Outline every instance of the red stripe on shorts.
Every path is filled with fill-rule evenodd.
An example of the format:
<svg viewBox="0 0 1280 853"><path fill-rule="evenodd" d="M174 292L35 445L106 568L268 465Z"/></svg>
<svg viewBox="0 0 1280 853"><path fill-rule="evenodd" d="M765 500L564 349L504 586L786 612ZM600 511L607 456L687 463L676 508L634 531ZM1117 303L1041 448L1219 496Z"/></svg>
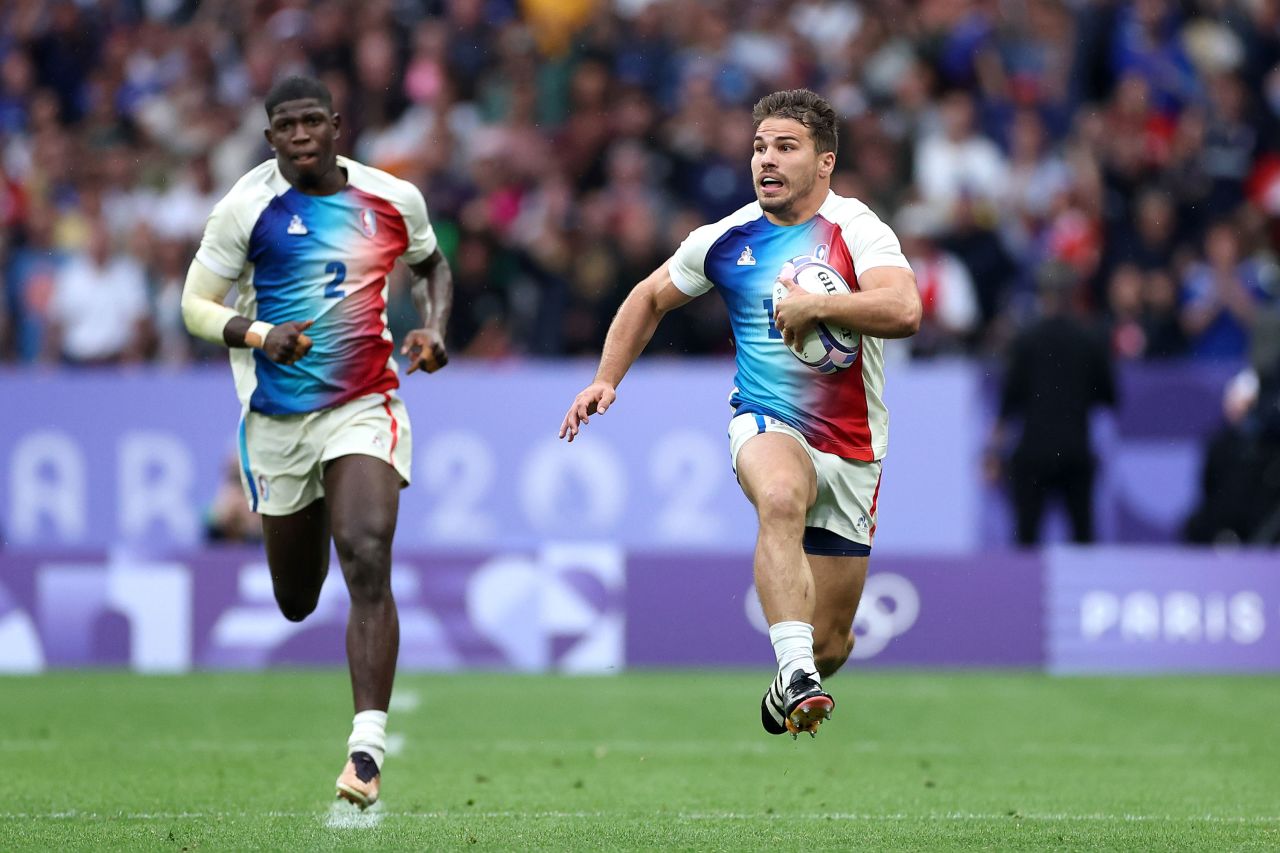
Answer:
<svg viewBox="0 0 1280 853"><path fill-rule="evenodd" d="M394 454L398 439L398 423L391 409L389 395L384 394L384 408L391 422L391 442L389 454L389 461L394 467Z"/></svg>
<svg viewBox="0 0 1280 853"><path fill-rule="evenodd" d="M876 510L880 485L883 472L883 467L881 462L881 468L877 478L877 484L873 494L873 498L870 509L870 513L872 518L872 524L870 529L869 536L873 538L875 534L877 525L876 518Z"/></svg>

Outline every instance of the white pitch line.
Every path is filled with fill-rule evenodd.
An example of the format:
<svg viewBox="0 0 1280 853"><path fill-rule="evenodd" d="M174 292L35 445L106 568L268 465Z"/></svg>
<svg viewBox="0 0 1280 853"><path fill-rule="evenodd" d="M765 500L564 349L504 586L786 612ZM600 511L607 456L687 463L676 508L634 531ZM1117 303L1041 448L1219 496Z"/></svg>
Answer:
<svg viewBox="0 0 1280 853"><path fill-rule="evenodd" d="M1109 747L1101 745L1058 743L1027 743L998 747L985 743L969 746L953 743L911 743L862 740L842 746L856 753L917 757L980 755L1056 755L1086 758L1172 759L1190 756L1221 757L1250 755L1252 750L1245 745L1221 743ZM779 745L772 742L739 742L606 740L598 743L610 752L661 755L735 754L762 755L776 752ZM153 740L147 746L166 751L233 753L260 753L266 750L308 752L332 743L330 738L316 739L214 741L210 740ZM494 750L519 754L578 753L584 749L582 740L541 740L534 741L512 740L483 741L470 746L477 750ZM66 743L0 740L0 753L45 752L66 749ZM403 732L388 734L388 754L397 755L391 744L398 739L398 749L402 751L406 742ZM467 748L468 744L449 744L450 749Z"/></svg>
<svg viewBox="0 0 1280 853"><path fill-rule="evenodd" d="M1099 745L1059 743L1028 743L998 746L988 744L912 743L861 740L842 746L854 753L894 758L940 758L975 755L986 757L1003 755L1062 756L1083 759L1129 759L1154 761L1180 759L1192 756L1210 759L1248 756L1253 751L1244 745L1220 743L1110 747ZM489 740L472 744L449 744L449 748L504 752L520 755L573 755L602 748L608 753L649 756L743 755L762 756L776 753L790 745L771 742L714 743L694 741L602 740L588 751L581 740L540 740L535 741L513 740ZM166 752L237 754L257 754L267 751L309 752L326 747L332 740L327 738L294 740L244 740L226 741L198 740L151 741L148 746ZM59 743L0 740L0 753L47 752L67 748ZM403 755L408 739L402 732L392 732L387 735L387 754L394 757ZM436 744L428 744L427 749L435 748Z"/></svg>
<svg viewBox="0 0 1280 853"><path fill-rule="evenodd" d="M394 691L387 708L391 712L412 714L421 706L421 695L417 690L407 689ZM386 754L393 757L399 756L403 754L407 739L403 733L397 732L387 735Z"/></svg>
<svg viewBox="0 0 1280 853"><path fill-rule="evenodd" d="M453 818L484 819L513 818L538 819L623 819L646 816L610 812L560 811L453 811L405 812L383 811L378 804L362 813L349 804L335 802L327 813L290 811L242 812L196 812L106 813L70 811L39 813L0 812L0 820L80 819L101 820L155 820L280 817L287 818L321 817L334 828L360 828L375 825L386 818L429 819ZM1172 822L1249 825L1254 824L1280 824L1280 816L1164 815L1087 813L1083 814L1051 813L977 813L961 812L914 814L910 813L818 813L798 814L784 813L698 812L682 813L661 813L663 818L692 821L741 820L794 821L833 820L851 822L894 822L917 821L948 822L984 821L1082 822Z"/></svg>
<svg viewBox="0 0 1280 853"><path fill-rule="evenodd" d="M389 702L389 711L406 712L412 712L418 709L421 704L421 696L419 692L415 690L395 690Z"/></svg>
<svg viewBox="0 0 1280 853"><path fill-rule="evenodd" d="M840 747L859 753L877 753L914 757L1015 754L1111 758L1121 757L1150 759L1191 756L1234 756L1250 754L1251 750L1242 744L1171 744L1109 748L1084 744L1058 743L1027 743L997 748L985 743L970 746L954 743L919 743L905 744L898 741L860 740ZM778 743L773 742L738 742L722 743L676 740L652 741L607 739L598 743L609 751L649 754L769 754L777 752ZM489 740L474 744L474 748L518 753L579 752L584 748L581 740L540 739L535 741L517 740Z"/></svg>
<svg viewBox="0 0 1280 853"><path fill-rule="evenodd" d="M377 802L367 810L361 811L355 806L345 801L338 800L333 803L324 818L324 823L327 828L341 830L358 830L375 828L381 821L384 815Z"/></svg>

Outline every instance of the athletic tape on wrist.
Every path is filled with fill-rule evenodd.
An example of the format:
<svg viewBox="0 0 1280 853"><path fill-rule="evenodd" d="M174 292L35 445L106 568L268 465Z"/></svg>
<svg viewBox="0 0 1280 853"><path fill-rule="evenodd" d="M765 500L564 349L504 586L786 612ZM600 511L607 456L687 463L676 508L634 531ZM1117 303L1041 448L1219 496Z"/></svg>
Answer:
<svg viewBox="0 0 1280 853"><path fill-rule="evenodd" d="M273 324L262 321L253 321L245 333L245 343L249 346L255 348L262 348L265 342L267 335L274 326Z"/></svg>

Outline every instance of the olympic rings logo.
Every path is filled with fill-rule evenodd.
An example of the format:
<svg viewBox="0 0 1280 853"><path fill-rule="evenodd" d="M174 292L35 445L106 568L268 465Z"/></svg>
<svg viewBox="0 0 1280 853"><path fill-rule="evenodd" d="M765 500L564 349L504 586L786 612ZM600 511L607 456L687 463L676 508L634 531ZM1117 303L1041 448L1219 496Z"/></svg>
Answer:
<svg viewBox="0 0 1280 853"><path fill-rule="evenodd" d="M883 651L893 638L904 634L916 623L921 605L919 595L913 584L905 577L891 573L877 573L867 578L862 598L853 622L853 629L856 639L851 657L857 659L871 658Z"/></svg>
<svg viewBox="0 0 1280 853"><path fill-rule="evenodd" d="M920 597L914 585L905 577L892 573L877 573L868 577L853 624L856 641L851 657L857 659L872 658L884 650L893 638L903 635L916 623L920 609ZM768 625L754 590L749 588L744 598L745 613L750 624L763 634L768 634Z"/></svg>

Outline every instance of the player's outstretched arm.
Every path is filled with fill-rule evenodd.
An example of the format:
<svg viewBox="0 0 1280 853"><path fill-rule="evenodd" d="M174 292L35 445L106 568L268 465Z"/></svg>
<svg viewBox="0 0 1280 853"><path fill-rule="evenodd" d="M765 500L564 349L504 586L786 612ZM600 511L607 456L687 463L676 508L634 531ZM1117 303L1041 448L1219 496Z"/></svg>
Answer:
<svg viewBox="0 0 1280 853"><path fill-rule="evenodd" d="M274 325L241 316L222 303L234 283L215 274L198 261L193 261L189 269L181 301L183 320L189 332L199 338L231 347L252 347L261 349L273 362L291 364L304 356L311 349L312 341L305 333L313 321L293 321Z"/></svg>
<svg viewBox="0 0 1280 853"><path fill-rule="evenodd" d="M411 293L423 322L420 328L410 331L402 342L401 354L411 359L406 373L412 373L419 369L431 374L448 364L445 336L452 303L452 278L451 269L443 253L437 248L432 254L422 261L409 267L414 278Z"/></svg>
<svg viewBox="0 0 1280 853"><path fill-rule="evenodd" d="M671 279L668 263L661 266L635 287L621 305L607 332L600 363L594 381L576 396L562 422L558 436L572 442L583 424L587 423L590 415L604 413L616 398L616 388L650 340L663 316L669 311L689 302L692 298L677 288Z"/></svg>

